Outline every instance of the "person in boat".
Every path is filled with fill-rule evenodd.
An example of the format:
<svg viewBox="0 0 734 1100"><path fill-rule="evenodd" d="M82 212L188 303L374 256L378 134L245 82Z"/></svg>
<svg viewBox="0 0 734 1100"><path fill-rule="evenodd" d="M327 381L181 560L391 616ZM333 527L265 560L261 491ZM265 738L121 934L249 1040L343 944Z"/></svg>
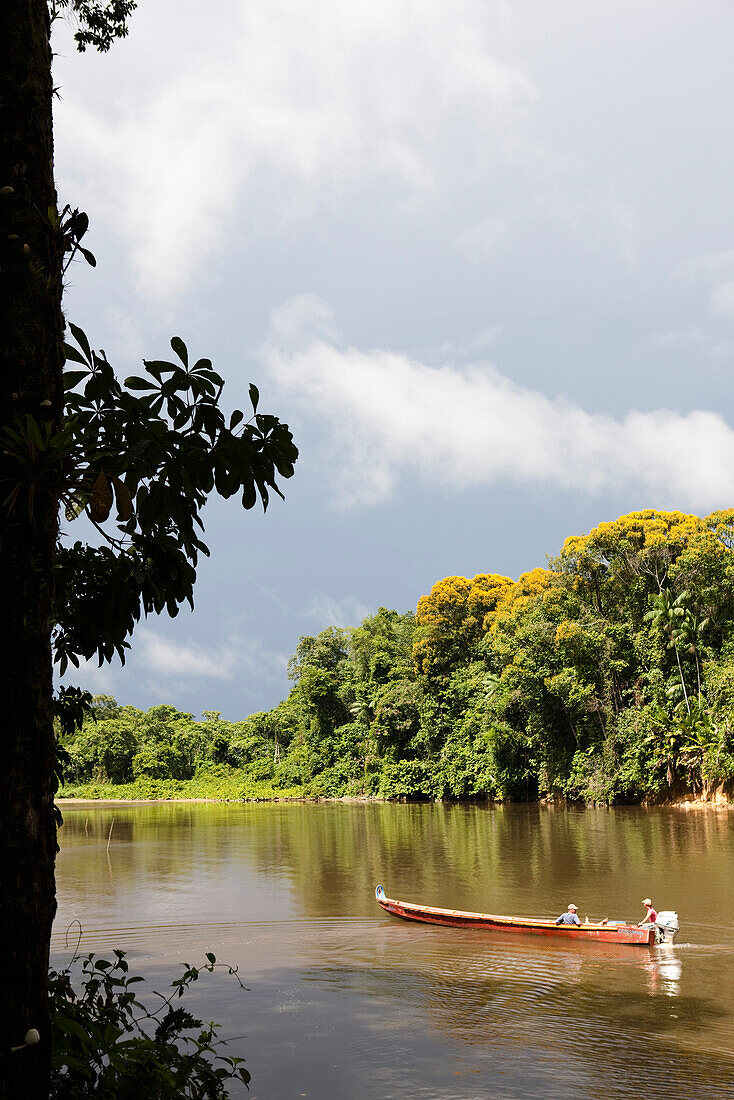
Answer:
<svg viewBox="0 0 734 1100"><path fill-rule="evenodd" d="M571 902L566 911L557 918L555 922L556 925L566 924L569 925L580 925L581 923L577 913L577 906Z"/></svg>
<svg viewBox="0 0 734 1100"><path fill-rule="evenodd" d="M640 926L649 925L655 925L659 916L654 908L650 898L647 898L642 901L643 906L645 906L647 911L644 920L640 922Z"/></svg>

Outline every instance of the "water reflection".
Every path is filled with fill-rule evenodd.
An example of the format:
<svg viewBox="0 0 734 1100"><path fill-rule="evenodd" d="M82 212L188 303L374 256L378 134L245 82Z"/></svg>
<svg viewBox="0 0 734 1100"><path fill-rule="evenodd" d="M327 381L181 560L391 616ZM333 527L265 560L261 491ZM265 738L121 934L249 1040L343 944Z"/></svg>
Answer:
<svg viewBox="0 0 734 1100"><path fill-rule="evenodd" d="M649 990L651 994L662 993L670 997L678 996L680 992L680 982L683 966L681 959L677 956L673 945L659 945L646 964L649 975Z"/></svg>
<svg viewBox="0 0 734 1100"><path fill-rule="evenodd" d="M718 1096L734 1097L734 932L730 904L734 883L730 844L733 815L636 810L561 811L548 807L334 805L85 807L66 811L59 860L59 912L54 945L63 950L63 928L76 916L86 928L82 949L126 948L169 975L180 960L208 951L239 965L251 992L244 997L214 984L197 990L205 1013L222 1018L231 1034L247 1034L248 1067L255 1078L251 1097L313 1095L325 1100L379 1096L506 1097L704 1097L715 1084ZM584 914L640 917L640 897L654 896L660 908L680 911L682 944L656 948L532 939L486 932L409 925L382 914L373 900L377 880L394 896L431 904L511 914L556 915L574 898Z"/></svg>
<svg viewBox="0 0 734 1100"><path fill-rule="evenodd" d="M431 971L394 965L365 968L335 967L316 968L305 973L306 980L353 1003L378 1003L383 1016L408 1018L421 1034L433 1035L438 1043L458 1046L463 1064L490 1065L493 1072L512 1076L516 1095L573 1095L616 1096L625 1095L666 1096L705 1096L715 1082L731 1096L731 1062L720 1057L707 1057L705 1078L697 1078L703 1068L703 1058L692 1058L690 1051L669 1041L679 1019L695 1034L703 1022L717 1013L701 998L686 998L673 1016L664 997L651 1002L634 989L611 989L602 997L600 988L585 971L585 956L569 952L541 967L534 958L503 958L504 968L491 966L492 954L475 960L474 973L457 973L453 966L435 966ZM551 1071L552 1080L539 1085L537 1070ZM644 972L648 963L641 960L634 968ZM552 1076L562 1068L563 1084ZM652 1044L645 1035L655 1036Z"/></svg>

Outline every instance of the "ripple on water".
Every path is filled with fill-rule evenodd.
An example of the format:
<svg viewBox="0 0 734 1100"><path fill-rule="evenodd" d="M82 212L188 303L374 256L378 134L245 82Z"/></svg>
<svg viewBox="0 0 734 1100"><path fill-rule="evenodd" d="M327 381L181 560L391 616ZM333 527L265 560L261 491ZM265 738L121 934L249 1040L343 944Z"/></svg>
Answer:
<svg viewBox="0 0 734 1100"><path fill-rule="evenodd" d="M222 1020L229 1034L248 1036L242 1049L254 1078L249 1100L307 1095L322 1100L413 1098L436 1100L569 1100L683 1100L734 1099L734 928L731 923L734 874L727 832L713 819L652 811L558 812L540 807L338 806L307 807L158 807L88 810L62 830L59 869L60 920L80 913L85 925L79 950L109 953L114 946L146 960L139 968L161 989L183 960L196 963L207 949L239 968L247 993L223 974L195 984L195 1008L205 1018ZM412 900L494 912L560 911L573 896L593 913L632 912L645 895L679 907L685 941L668 950L576 943L408 925L385 917L374 905L373 883L383 880ZM77 935L60 925L53 937L54 957L67 959ZM689 919L705 912L708 924Z"/></svg>

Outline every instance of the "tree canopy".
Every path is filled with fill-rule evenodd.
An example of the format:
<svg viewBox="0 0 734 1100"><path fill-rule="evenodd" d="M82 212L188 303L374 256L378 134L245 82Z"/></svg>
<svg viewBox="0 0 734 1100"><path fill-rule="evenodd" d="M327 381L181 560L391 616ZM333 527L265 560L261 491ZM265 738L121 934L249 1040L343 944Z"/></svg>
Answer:
<svg viewBox="0 0 734 1100"><path fill-rule="evenodd" d="M271 782L271 790L312 795L370 795L411 798L534 798L542 796L609 802L705 791L734 779L734 555L730 539L734 510L707 517L649 510L628 515L566 540L558 557L514 580L494 574L444 578L419 600L415 616L381 608L353 630L331 628L300 641L289 668L295 683L289 697L270 713L245 720L244 727L267 731L246 761L235 748L220 750L244 792L248 779ZM203 746L188 782L203 781L209 767ZM228 735L231 747L240 743L234 724ZM92 782L90 764L77 780ZM80 760L82 741L72 749Z"/></svg>

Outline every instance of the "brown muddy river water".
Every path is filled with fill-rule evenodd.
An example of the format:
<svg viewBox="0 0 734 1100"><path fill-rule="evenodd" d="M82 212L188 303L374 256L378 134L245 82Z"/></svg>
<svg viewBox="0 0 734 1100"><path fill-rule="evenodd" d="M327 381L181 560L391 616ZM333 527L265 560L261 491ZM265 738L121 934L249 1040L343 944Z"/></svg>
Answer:
<svg viewBox="0 0 734 1100"><path fill-rule="evenodd" d="M206 950L239 967L247 992L222 972L199 979L190 1006L205 1017L219 1019L252 1073L252 1100L388 1100L392 1098L600 1098L734 1098L734 810L566 809L541 806L474 806L342 804L282 805L67 805L58 862L59 909L52 949L56 964L67 958L63 930L77 918L84 928L81 951L123 949L159 989L176 974L181 961L201 962ZM384 915L373 898L380 881L389 896L431 905L503 914L556 916L573 900L583 917L642 918L641 898L651 896L658 910L677 909L681 926L676 946L647 949L412 925Z"/></svg>

